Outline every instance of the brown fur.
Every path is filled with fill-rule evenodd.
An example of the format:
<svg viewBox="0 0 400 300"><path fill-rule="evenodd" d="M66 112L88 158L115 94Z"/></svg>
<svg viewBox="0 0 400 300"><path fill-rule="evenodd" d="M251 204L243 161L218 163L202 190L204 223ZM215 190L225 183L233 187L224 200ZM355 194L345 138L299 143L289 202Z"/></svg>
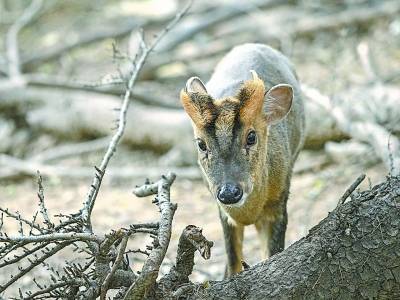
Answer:
<svg viewBox="0 0 400 300"><path fill-rule="evenodd" d="M213 113L215 108L211 98L207 95L197 93L190 95L182 89L180 96L181 102L185 110L191 118L196 125L200 127L204 127L214 119L214 115Z"/></svg>
<svg viewBox="0 0 400 300"><path fill-rule="evenodd" d="M265 88L263 81L258 78L252 80L246 81L242 87L237 97L241 103L240 114L240 118L243 123L248 126L253 122L255 117L261 115L264 102Z"/></svg>

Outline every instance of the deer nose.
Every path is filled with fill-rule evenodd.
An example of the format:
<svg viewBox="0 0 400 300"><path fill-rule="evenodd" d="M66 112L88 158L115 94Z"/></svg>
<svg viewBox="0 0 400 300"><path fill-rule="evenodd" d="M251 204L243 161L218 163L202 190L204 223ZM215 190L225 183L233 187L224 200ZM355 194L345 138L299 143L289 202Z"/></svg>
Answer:
<svg viewBox="0 0 400 300"><path fill-rule="evenodd" d="M217 191L217 197L220 202L224 204L233 204L238 202L242 199L243 192L242 188L237 184L231 183L227 183L220 186Z"/></svg>

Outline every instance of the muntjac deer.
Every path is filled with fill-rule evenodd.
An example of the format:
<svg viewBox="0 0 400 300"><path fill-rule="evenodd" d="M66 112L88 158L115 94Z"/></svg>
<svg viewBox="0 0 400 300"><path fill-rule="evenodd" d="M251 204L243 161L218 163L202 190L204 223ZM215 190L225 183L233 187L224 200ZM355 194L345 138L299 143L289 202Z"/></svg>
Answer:
<svg viewBox="0 0 400 300"><path fill-rule="evenodd" d="M260 238L264 259L284 249L287 220L287 203L292 172L294 163L303 144L304 134L304 112L299 84L295 71L286 57L279 52L265 45L259 44L244 44L234 48L219 62L211 78L206 85L197 77L190 78L180 96L184 109L191 118L198 150L198 161L208 188L218 204L224 235L228 263L225 275L230 276L242 270L242 247L244 226L254 224Z"/></svg>

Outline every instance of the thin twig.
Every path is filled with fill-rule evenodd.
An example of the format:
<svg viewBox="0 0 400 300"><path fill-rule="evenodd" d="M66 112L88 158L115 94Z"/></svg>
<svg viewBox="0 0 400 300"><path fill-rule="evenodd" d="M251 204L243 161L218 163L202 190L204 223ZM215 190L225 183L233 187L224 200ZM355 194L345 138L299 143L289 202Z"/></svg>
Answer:
<svg viewBox="0 0 400 300"><path fill-rule="evenodd" d="M0 262L0 268L2 268L5 266L10 265L17 262L26 257L30 255L31 255L37 251L42 249L43 248L47 247L50 243L42 243L36 246L31 249L27 249L27 247L23 246L20 247L24 249L24 253L18 256L16 254L12 259L8 259L4 258L4 260L1 264Z"/></svg>
<svg viewBox="0 0 400 300"><path fill-rule="evenodd" d="M44 253L42 256L33 261L30 261L30 264L26 267L22 269L20 269L18 273L14 276L7 282L3 285L0 286L0 293L4 291L11 285L17 281L17 280L25 275L29 272L34 268L50 257L70 244L70 242L65 242L56 246L49 251Z"/></svg>
<svg viewBox="0 0 400 300"><path fill-rule="evenodd" d="M41 227L39 225L35 224L32 222L23 218L20 218L19 214L10 212L8 209L4 209L0 207L0 211L6 215L7 216L14 219L19 221L19 220L28 225L32 228L34 228L40 232L42 232L43 231Z"/></svg>
<svg viewBox="0 0 400 300"><path fill-rule="evenodd" d="M100 298L101 300L105 300L106 298L107 293L109 285L117 269L118 269L121 262L124 257L124 255L128 240L128 235L127 235L122 238L122 239L117 257L110 272L107 275L101 287L101 291Z"/></svg>
<svg viewBox="0 0 400 300"><path fill-rule="evenodd" d="M70 280L52 284L46 288L44 288L23 298L23 300L43 299L49 298L50 297L45 297L39 298L37 297L48 293L49 293L59 288L73 286L77 286L85 283L82 279L72 279L74 280ZM48 295L51 296L51 295L52 294Z"/></svg>
<svg viewBox="0 0 400 300"><path fill-rule="evenodd" d="M42 183L42 178L39 171L37 171L38 177L37 184L38 182L38 192L39 204L40 212L44 220L44 222L48 228L49 229L53 228L54 226L54 224L52 223L48 214L47 207L46 209L44 198L44 189Z"/></svg>
<svg viewBox="0 0 400 300"><path fill-rule="evenodd" d="M339 200L337 205L338 207L343 204L346 200L360 184L365 178L366 176L365 174L361 174L352 184L345 192Z"/></svg>

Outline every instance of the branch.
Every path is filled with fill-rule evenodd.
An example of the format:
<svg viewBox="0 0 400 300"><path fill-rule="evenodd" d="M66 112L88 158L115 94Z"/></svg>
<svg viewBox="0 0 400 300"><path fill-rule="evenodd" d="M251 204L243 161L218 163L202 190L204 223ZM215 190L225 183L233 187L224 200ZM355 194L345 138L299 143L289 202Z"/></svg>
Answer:
<svg viewBox="0 0 400 300"><path fill-rule="evenodd" d="M170 202L170 188L176 176L171 172L167 176L163 176L157 183L158 188L156 192L153 188L152 191L157 193L156 202L160 209L160 221L157 238L154 242L154 246L143 266L139 276L126 293L124 300L135 299L142 299L143 297L155 283L158 275L159 269L164 258L170 241L173 216L177 205ZM134 194L137 190L139 196L143 195L143 189L148 191L151 189L139 187L134 190ZM149 193L145 193L146 196L151 194Z"/></svg>
<svg viewBox="0 0 400 300"><path fill-rule="evenodd" d="M390 132L384 127L374 121L370 114L366 114L359 116L359 120L354 120L354 118L348 116L348 112L352 109L346 110L337 103L333 104L331 99L327 96L320 93L317 89L311 88L303 84L302 87L302 92L312 101L316 103L326 110L335 120L338 127L344 132L356 140L370 144L373 148L375 152L385 164L387 168L392 175L396 175L400 173L400 141L396 136L392 136ZM378 90L379 94L375 99L370 99L370 101L379 101L379 107L382 107L385 94L382 95L381 90ZM394 104L388 105L388 109L393 109L396 107L389 107ZM388 147L388 142L390 138L390 147Z"/></svg>
<svg viewBox="0 0 400 300"><path fill-rule="evenodd" d="M42 252L45 253L40 257L36 258L35 260L31 261L27 267L22 269L18 269L20 273L18 273L14 276L7 282L5 284L0 286L0 293L6 290L7 288L29 272L34 268L39 265L47 259L55 254L70 244L70 242L65 242L56 246L50 250L46 252Z"/></svg>
<svg viewBox="0 0 400 300"><path fill-rule="evenodd" d="M92 241L100 243L103 240L94 234L90 233L86 233L68 232L64 233L54 232L56 233L42 234L38 235L20 236L6 236L4 235L0 236L0 242L19 243L17 242L32 243L42 242L63 241L74 241L78 240L83 241Z"/></svg>
<svg viewBox="0 0 400 300"><path fill-rule="evenodd" d="M113 83L101 80L98 82L83 82L65 77L52 74L50 75L38 73L31 73L27 74L24 74L24 83L29 86L46 87L64 89L68 90L89 91L104 94L119 96L125 91L124 81L121 78L118 83ZM131 93L131 98L148 105L153 105L166 108L181 108L181 107L175 98L175 94L166 89L164 85L153 81L143 81L137 83ZM148 64L152 64L154 60L162 59L165 56L154 56ZM171 56L168 61L164 61L164 64L171 63ZM152 89L152 93L148 92ZM181 61L184 58L180 57Z"/></svg>
<svg viewBox="0 0 400 300"><path fill-rule="evenodd" d="M35 161L29 161L23 160L4 154L0 154L0 164L3 170L0 171L0 179L6 179L18 175L27 175L34 176L37 174L37 170L40 170L41 174L45 176L51 176L67 178L73 178L77 179L84 178L91 178L93 175L93 168L87 167L67 167L64 165L51 165L45 164ZM157 167L127 167L111 168L106 171L111 177L120 178L131 178L155 177L162 173L163 168ZM175 167L170 168L171 172L176 173L179 177L189 179L201 179L201 175L197 167ZM12 173L9 169L14 170Z"/></svg>
<svg viewBox="0 0 400 300"><path fill-rule="evenodd" d="M39 65L53 60L76 48L89 45L106 39L112 38L117 39L130 34L134 30L141 27L152 25L156 26L161 23L165 22L165 19L148 21L149 20L141 20L135 17L136 18L131 18L125 23L119 25L118 20L110 20L110 24L106 24L99 29L96 26L95 31L91 30L81 33L77 33L78 37L69 41L68 39L64 41L64 44L57 45L53 47L42 49L22 59L22 64L24 69L31 69ZM116 22L118 26L114 26Z"/></svg>
<svg viewBox="0 0 400 300"><path fill-rule="evenodd" d="M54 226L54 224L52 223L48 214L47 208L45 207L44 192L43 186L42 183L42 178L39 171L37 171L38 177L38 182L37 180L38 186L38 195L39 201L40 213L41 213L45 223L49 229L52 229Z"/></svg>
<svg viewBox="0 0 400 300"><path fill-rule="evenodd" d="M8 74L10 78L18 78L21 76L20 61L18 41L18 35L21 29L27 25L32 21L34 17L39 11L42 5L43 1L41 0L32 0L31 4L27 7L23 13L11 26L7 33L6 40L7 51L8 67Z"/></svg>
<svg viewBox="0 0 400 300"><path fill-rule="evenodd" d="M176 17L160 32L156 39L152 42L150 46L147 46L143 40L140 46L141 53L133 66L132 74L128 82L122 105L120 111L118 126L117 131L112 138L99 168L100 172L99 176L94 177L86 200L84 206L82 213L83 218L88 226L90 227L90 221L91 213L93 209L95 201L101 185L101 182L109 162L116 150L116 148L124 132L126 121L126 116L129 105L129 102L132 89L140 71L144 64L148 56L154 48L169 31L172 27L176 25L187 12L193 2L189 0L184 9L176 15Z"/></svg>
<svg viewBox="0 0 400 300"><path fill-rule="evenodd" d="M5 214L7 215L7 216L24 223L37 230L40 232L43 232L41 227L33 222L21 217L21 215L17 212L18 213L13 213L8 210L9 209L4 209L0 207L0 211ZM1 230L1 225L0 228Z"/></svg>
<svg viewBox="0 0 400 300"><path fill-rule="evenodd" d="M105 300L106 298L108 289L112 279L117 270L120 266L120 264L123 259L129 236L127 235L122 238L122 240L117 257L110 272L107 275L101 287L101 289L100 300Z"/></svg>
<svg viewBox="0 0 400 300"><path fill-rule="evenodd" d="M51 149L45 150L34 156L29 159L30 160L40 162L46 162L67 157L74 156L103 149L107 147L109 142L109 137L105 138L100 138L93 140L79 143L64 145L57 146Z"/></svg>
<svg viewBox="0 0 400 300"><path fill-rule="evenodd" d="M343 204L346 200L353 192L361 183L365 178L366 176L365 174L361 174L353 183L345 192L339 200L338 205L339 206Z"/></svg>
<svg viewBox="0 0 400 300"><path fill-rule="evenodd" d="M211 247L213 246L213 242L207 240L202 233L202 229L192 225L188 225L183 231L180 237L178 247L176 259L176 263L167 274L160 279L158 286L163 292L165 294L170 293L182 285L189 283L189 277L193 271L194 261L194 256L196 249L205 260L209 259L211 255Z"/></svg>

